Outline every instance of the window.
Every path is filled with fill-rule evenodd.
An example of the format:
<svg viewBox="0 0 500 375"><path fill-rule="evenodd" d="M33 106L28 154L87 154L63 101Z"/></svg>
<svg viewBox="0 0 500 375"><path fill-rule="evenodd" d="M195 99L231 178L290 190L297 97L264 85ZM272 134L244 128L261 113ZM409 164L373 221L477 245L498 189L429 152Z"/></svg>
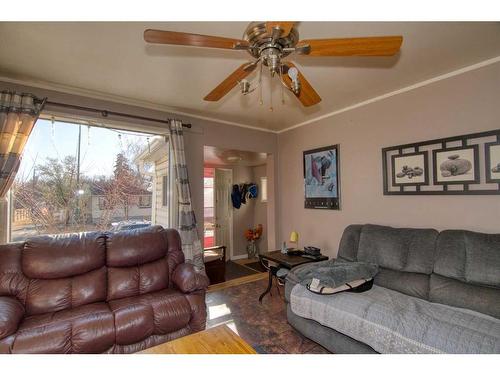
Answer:
<svg viewBox="0 0 500 375"><path fill-rule="evenodd" d="M267 202L268 196L267 181L267 177L261 177L261 193L260 191L261 197L261 201L263 202Z"/></svg>
<svg viewBox="0 0 500 375"><path fill-rule="evenodd" d="M137 224L150 225L152 198L152 175L140 169L138 158L150 154L148 144L153 136L149 134L111 129L44 119L38 119L26 145L18 173L11 189L12 197L11 209L10 241L21 241L32 235L65 233L98 230L114 230Z"/></svg>
<svg viewBox="0 0 500 375"><path fill-rule="evenodd" d="M139 195L139 200L138 204L139 208L151 208L152 204L152 196L150 195L141 195L140 197Z"/></svg>

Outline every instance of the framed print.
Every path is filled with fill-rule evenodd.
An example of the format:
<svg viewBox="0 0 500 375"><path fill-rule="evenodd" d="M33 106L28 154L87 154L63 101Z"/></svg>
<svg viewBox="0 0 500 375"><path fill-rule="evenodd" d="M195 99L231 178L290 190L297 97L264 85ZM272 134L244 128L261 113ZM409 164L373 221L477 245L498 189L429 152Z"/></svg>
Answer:
<svg viewBox="0 0 500 375"><path fill-rule="evenodd" d="M394 155L391 156L392 160L391 164L392 166L392 181L394 186L406 185L410 185L414 186L419 185L428 185L428 154L425 152L415 152L406 154Z"/></svg>
<svg viewBox="0 0 500 375"><path fill-rule="evenodd" d="M485 155L486 177L486 182L491 183L500 183L500 141L498 142L485 143Z"/></svg>
<svg viewBox="0 0 500 375"><path fill-rule="evenodd" d="M433 183L437 185L478 183L480 182L479 167L479 153L478 145L473 145L469 146L464 146L433 150Z"/></svg>
<svg viewBox="0 0 500 375"><path fill-rule="evenodd" d="M339 145L334 145L303 152L303 167L305 195L305 208L332 209L340 209L339 163Z"/></svg>

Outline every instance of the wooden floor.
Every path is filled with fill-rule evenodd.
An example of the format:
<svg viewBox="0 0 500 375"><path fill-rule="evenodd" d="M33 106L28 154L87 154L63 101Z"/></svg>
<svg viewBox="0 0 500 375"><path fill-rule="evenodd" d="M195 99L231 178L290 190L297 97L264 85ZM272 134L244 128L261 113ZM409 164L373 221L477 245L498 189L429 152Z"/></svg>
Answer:
<svg viewBox="0 0 500 375"><path fill-rule="evenodd" d="M175 340L149 348L138 354L256 354L255 350L231 329L224 324L219 326L179 338Z"/></svg>
<svg viewBox="0 0 500 375"><path fill-rule="evenodd" d="M287 323L285 302L282 298L284 291L281 286L281 297L277 292L276 286L272 290L272 296L268 294L261 305L258 301L258 297L265 289L267 285L267 273L256 275L265 278L260 280L254 280L236 285L215 286L210 288L206 298L208 312L207 323L207 328L213 327L223 324L227 325L253 347L258 353L283 353L303 353L318 354L329 353L325 348L306 338L296 331Z"/></svg>

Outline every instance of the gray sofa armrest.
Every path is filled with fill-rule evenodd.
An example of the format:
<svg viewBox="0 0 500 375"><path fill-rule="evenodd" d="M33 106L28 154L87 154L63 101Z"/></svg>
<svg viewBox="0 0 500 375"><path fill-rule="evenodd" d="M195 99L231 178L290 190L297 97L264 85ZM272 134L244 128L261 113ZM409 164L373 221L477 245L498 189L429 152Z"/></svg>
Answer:
<svg viewBox="0 0 500 375"><path fill-rule="evenodd" d="M0 340L15 333L18 329L19 325L23 318L25 313L25 310L23 306L16 298L7 296L0 296Z"/></svg>

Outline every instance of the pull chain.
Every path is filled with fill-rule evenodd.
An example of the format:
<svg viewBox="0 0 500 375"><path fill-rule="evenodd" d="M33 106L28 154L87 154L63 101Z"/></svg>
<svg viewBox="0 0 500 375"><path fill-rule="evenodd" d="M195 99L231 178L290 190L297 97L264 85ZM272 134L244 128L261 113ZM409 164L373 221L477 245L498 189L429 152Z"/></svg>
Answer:
<svg viewBox="0 0 500 375"><path fill-rule="evenodd" d="M281 90L281 100L283 106L285 104L284 89L282 83L280 86ZM282 80L283 70L283 65L280 65L280 81Z"/></svg>
<svg viewBox="0 0 500 375"><path fill-rule="evenodd" d="M271 71L270 73L269 88L270 100L270 104L269 111L273 112L273 108L272 93L272 78L273 78L271 74Z"/></svg>
<svg viewBox="0 0 500 375"><path fill-rule="evenodd" d="M262 62L260 63L259 78L259 105L263 105L263 96L262 79Z"/></svg>

